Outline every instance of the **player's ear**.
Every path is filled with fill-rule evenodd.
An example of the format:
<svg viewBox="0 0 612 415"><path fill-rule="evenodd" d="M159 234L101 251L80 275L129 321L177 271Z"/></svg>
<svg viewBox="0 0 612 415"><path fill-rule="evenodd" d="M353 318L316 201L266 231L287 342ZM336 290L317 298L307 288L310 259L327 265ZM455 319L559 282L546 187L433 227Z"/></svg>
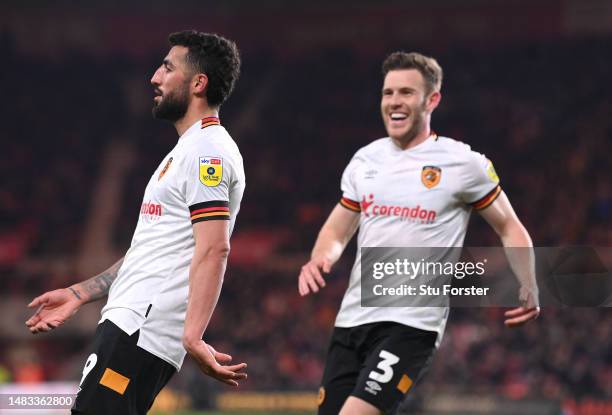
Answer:
<svg viewBox="0 0 612 415"><path fill-rule="evenodd" d="M207 75L202 73L199 73L193 76L192 84L193 92L197 95L202 95L202 97L205 93L206 87L208 84L208 79Z"/></svg>
<svg viewBox="0 0 612 415"><path fill-rule="evenodd" d="M441 100L441 93L438 91L433 91L429 96L427 99L426 106L428 111L431 112L438 106Z"/></svg>

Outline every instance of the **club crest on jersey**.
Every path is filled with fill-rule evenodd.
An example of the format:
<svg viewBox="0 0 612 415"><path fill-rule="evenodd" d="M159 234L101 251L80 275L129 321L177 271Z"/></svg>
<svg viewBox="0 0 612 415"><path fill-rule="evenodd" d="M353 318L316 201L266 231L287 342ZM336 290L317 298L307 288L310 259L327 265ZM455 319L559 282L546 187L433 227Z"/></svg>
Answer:
<svg viewBox="0 0 612 415"><path fill-rule="evenodd" d="M161 171L158 177L158 182L163 177L168 170L173 160L173 157L170 157L163 169Z"/></svg>
<svg viewBox="0 0 612 415"><path fill-rule="evenodd" d="M424 166L422 170L421 177L422 183L429 189L433 188L440 182L441 176L441 168L434 166Z"/></svg>
<svg viewBox="0 0 612 415"><path fill-rule="evenodd" d="M201 183L208 187L214 187L218 186L222 179L223 173L223 165L222 158L213 156L214 157L208 156L204 157L199 157L199 179Z"/></svg>

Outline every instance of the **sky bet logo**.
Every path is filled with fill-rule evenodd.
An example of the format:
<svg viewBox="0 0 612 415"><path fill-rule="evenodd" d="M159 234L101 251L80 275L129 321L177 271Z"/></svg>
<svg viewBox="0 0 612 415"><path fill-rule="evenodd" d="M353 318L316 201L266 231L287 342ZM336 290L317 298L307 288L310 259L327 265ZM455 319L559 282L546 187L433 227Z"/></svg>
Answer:
<svg viewBox="0 0 612 415"><path fill-rule="evenodd" d="M374 216L391 216L400 217L400 220L406 220L419 223L432 223L436 220L437 212L433 210L422 209L419 204L413 207L378 204L375 203L373 194L369 194L367 198L363 196L360 205L362 213L367 217Z"/></svg>
<svg viewBox="0 0 612 415"><path fill-rule="evenodd" d="M205 164L220 165L221 163L221 159L217 158L214 158L204 157L202 158L201 159L201 163Z"/></svg>

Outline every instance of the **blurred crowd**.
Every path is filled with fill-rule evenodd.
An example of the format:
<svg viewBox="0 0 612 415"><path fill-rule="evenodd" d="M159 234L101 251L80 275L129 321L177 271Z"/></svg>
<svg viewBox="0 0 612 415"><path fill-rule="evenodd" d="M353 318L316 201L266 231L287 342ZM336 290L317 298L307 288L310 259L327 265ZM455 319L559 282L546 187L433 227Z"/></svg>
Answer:
<svg viewBox="0 0 612 415"><path fill-rule="evenodd" d="M292 58L243 51L243 74L235 93L222 109L221 119L240 146L245 160L247 188L235 232L231 262L219 306L206 336L209 342L249 364L249 378L244 388L255 390L317 390L328 338L346 284L354 250L353 244L332 274L329 286L311 299L297 296L297 275L323 221L340 196L339 182L342 170L356 149L385 134L379 115L382 55L330 48ZM0 131L3 141L0 169L0 263L2 296L26 298L77 282L75 261L94 205L96 185L105 172L101 160L111 143L127 142L133 157L120 194L111 201L121 212L112 224L112 245L116 252L126 251L137 220L142 195L150 174L177 139L172 126L150 119L152 93L147 81L165 54L136 59L125 56L102 60L79 50L51 59L21 54L8 32L0 35L0 54L5 62L0 78L4 93ZM580 245L612 246L612 158L612 98L610 38L546 40L505 45L501 48L459 46L422 52L434 54L444 69L443 100L431 123L439 135L461 139L493 160L505 190L537 246ZM516 331L503 328L502 309L453 309L444 340L420 394L444 390L492 393L514 398L612 397L612 314L605 309L545 309L538 321ZM0 381L78 380L93 327L90 332L20 343L0 335ZM498 245L498 239L481 219L473 219L465 244L476 246ZM217 390L187 361L183 375L174 381L176 387L193 390L202 401L202 384ZM67 265L54 270L26 265L59 258Z"/></svg>

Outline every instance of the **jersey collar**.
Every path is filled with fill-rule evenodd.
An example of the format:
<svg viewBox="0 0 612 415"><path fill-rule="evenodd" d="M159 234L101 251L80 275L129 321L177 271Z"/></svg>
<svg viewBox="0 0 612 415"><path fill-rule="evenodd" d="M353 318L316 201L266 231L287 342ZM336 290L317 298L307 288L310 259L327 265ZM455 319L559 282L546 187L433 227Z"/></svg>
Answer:
<svg viewBox="0 0 612 415"><path fill-rule="evenodd" d="M201 129L214 125L222 125L220 124L220 120L218 117L214 116L210 116L208 117L204 117L201 121Z"/></svg>
<svg viewBox="0 0 612 415"><path fill-rule="evenodd" d="M406 150L402 149L396 144L392 138L388 137L389 141L392 145L393 150L400 153L417 151L426 147L430 144L438 140L438 134L431 130L431 133L424 141L413 147Z"/></svg>
<svg viewBox="0 0 612 415"><path fill-rule="evenodd" d="M197 121L184 132L179 139L188 135L195 131L214 125L221 125L218 117L210 116L212 117L205 117Z"/></svg>

